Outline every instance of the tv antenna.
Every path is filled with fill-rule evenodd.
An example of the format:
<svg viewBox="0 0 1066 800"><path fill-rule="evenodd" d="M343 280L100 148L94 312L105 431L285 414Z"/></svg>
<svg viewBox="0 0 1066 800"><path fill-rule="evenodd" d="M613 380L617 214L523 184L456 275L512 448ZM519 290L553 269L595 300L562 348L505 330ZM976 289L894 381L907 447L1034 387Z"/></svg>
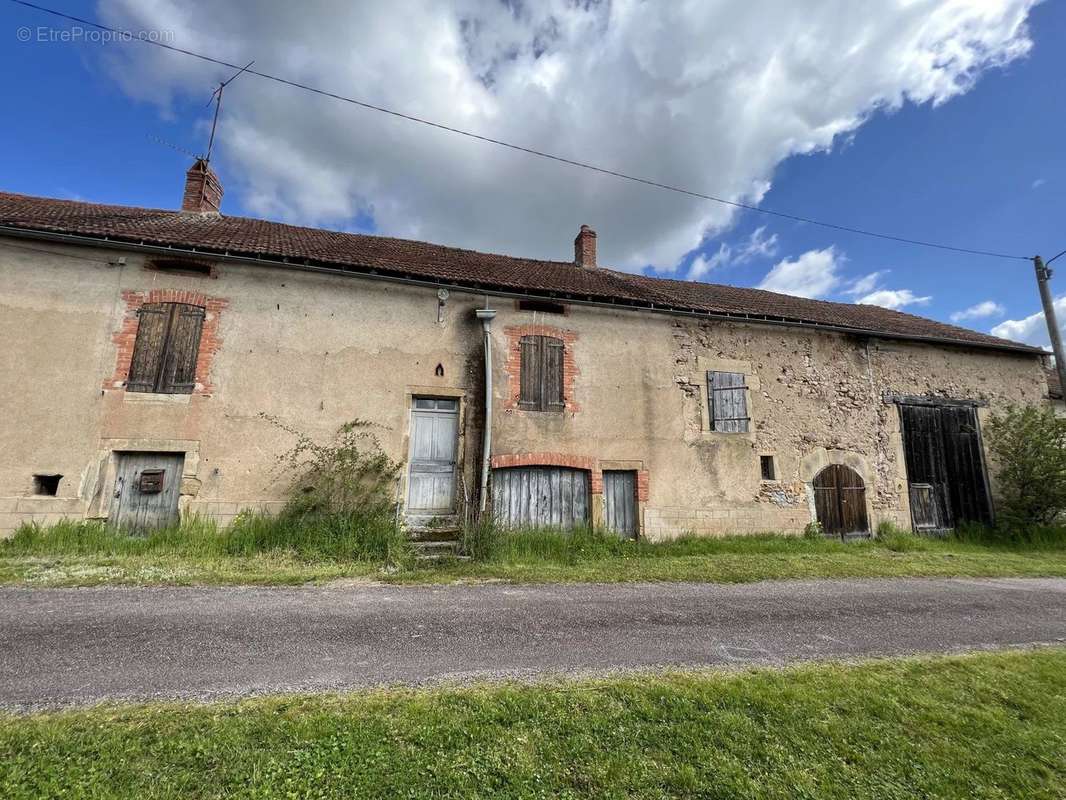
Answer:
<svg viewBox="0 0 1066 800"><path fill-rule="evenodd" d="M255 60L251 61L226 80L221 82L215 91L213 92L208 104L215 103L215 109L207 151L203 159L205 162L209 162L211 155L222 102L224 88L252 66Z"/></svg>

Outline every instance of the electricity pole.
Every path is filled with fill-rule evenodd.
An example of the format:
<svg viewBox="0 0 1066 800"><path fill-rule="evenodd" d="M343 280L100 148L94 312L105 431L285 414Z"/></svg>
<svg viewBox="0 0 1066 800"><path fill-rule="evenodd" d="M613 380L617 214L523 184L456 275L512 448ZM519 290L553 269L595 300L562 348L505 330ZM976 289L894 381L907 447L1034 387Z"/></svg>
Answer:
<svg viewBox="0 0 1066 800"><path fill-rule="evenodd" d="M1061 386L1066 390L1066 357L1064 357L1062 339L1056 317L1052 295L1049 284L1049 280L1053 272L1040 256L1034 256L1033 261L1047 325L1056 363L1056 367Z"/></svg>

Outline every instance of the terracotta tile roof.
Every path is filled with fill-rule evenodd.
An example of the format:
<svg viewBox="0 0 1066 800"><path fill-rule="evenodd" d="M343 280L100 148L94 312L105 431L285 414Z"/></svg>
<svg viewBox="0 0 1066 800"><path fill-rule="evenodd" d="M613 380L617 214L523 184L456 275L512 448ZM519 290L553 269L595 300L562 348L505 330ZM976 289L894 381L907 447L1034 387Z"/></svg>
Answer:
<svg viewBox="0 0 1066 800"><path fill-rule="evenodd" d="M47 232L123 242L191 249L207 252L351 268L456 285L639 305L650 305L688 311L832 326L894 338L920 338L967 345L1039 352L1032 347L927 319L878 307L810 300L754 289L640 276L604 268L584 270L568 262L544 261L478 252L414 241L301 227L263 220L61 200L0 192L0 229Z"/></svg>

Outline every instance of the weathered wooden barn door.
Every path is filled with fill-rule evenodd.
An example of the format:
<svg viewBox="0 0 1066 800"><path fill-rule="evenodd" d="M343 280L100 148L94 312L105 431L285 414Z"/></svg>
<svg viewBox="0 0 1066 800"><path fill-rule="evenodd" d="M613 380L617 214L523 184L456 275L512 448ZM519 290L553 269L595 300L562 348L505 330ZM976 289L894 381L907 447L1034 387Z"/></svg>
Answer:
<svg viewBox="0 0 1066 800"><path fill-rule="evenodd" d="M455 480L458 437L458 399L420 397L414 398L411 419L408 478L408 496L406 510L408 523L416 526L438 517L445 517L455 513Z"/></svg>
<svg viewBox="0 0 1066 800"><path fill-rule="evenodd" d="M983 455L983 450L975 407L946 406L941 409L949 490L956 524L966 521L988 524L992 522L992 511Z"/></svg>
<svg viewBox="0 0 1066 800"><path fill-rule="evenodd" d="M143 532L169 525L177 521L181 479L184 463L184 453L138 453L117 453L116 478L109 514L109 524L133 532Z"/></svg>
<svg viewBox="0 0 1066 800"><path fill-rule="evenodd" d="M493 514L497 524L507 527L548 527L568 529L589 524L589 473L583 470L550 466L531 466L495 469L492 474Z"/></svg>
<svg viewBox="0 0 1066 800"><path fill-rule="evenodd" d="M815 478L813 483L817 518L825 534L845 538L851 535L864 534L869 532L864 484L862 479L854 470L842 465L831 465L824 468Z"/></svg>
<svg viewBox="0 0 1066 800"><path fill-rule="evenodd" d="M614 471L603 471L603 493L605 509L605 523L607 528L619 534L622 538L636 539L638 531L638 514L636 490L636 471Z"/></svg>
<svg viewBox="0 0 1066 800"><path fill-rule="evenodd" d="M900 404L900 410L913 525L919 532L935 532L953 529L958 523L966 520L986 523L992 520L980 434L975 409L968 406L921 404Z"/></svg>

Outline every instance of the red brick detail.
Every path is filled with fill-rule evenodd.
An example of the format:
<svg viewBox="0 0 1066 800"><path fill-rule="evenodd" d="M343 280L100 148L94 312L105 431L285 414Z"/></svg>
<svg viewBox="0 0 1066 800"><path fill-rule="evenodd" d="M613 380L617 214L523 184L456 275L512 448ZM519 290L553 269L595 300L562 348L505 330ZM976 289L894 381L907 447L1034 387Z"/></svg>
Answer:
<svg viewBox="0 0 1066 800"><path fill-rule="evenodd" d="M531 453L503 454L491 457L491 468L500 468L530 466L557 466L590 471L590 490L592 494L602 494L602 472L593 457L571 455L557 452L535 452Z"/></svg>
<svg viewBox="0 0 1066 800"><path fill-rule="evenodd" d="M579 337L575 332L541 324L512 325L503 329L507 339L507 357L503 366L508 375L508 391L503 403L504 409L510 412L519 411L518 406L521 389L521 337L529 335L549 336L562 340L564 344L563 363L563 395L565 411L573 413L581 410L574 398L574 387L575 377L580 374L574 359L574 345ZM539 414L548 412L529 412L520 412Z"/></svg>
<svg viewBox="0 0 1066 800"><path fill-rule="evenodd" d="M217 175L204 159L198 159L186 173L186 181L182 204L182 212L207 213L218 214L223 196L223 187Z"/></svg>
<svg viewBox="0 0 1066 800"><path fill-rule="evenodd" d="M575 265L587 269L595 269L597 265L597 233L587 225L581 225L579 233L574 241L575 251Z"/></svg>
<svg viewBox="0 0 1066 800"><path fill-rule="evenodd" d="M111 377L104 381L103 388L109 390L124 390L130 367L137 333L140 308L147 303L182 303L205 308L205 317L202 329L196 368L196 385L193 395L211 395L215 387L210 382L210 371L214 356L221 347L222 341L219 334L219 324L221 313L230 303L227 299L207 296L197 291L169 289L153 289L147 292L124 290L121 295L126 305L124 316L119 330L113 334L112 339L117 348L115 370Z"/></svg>
<svg viewBox="0 0 1066 800"><path fill-rule="evenodd" d="M637 487L637 496L638 502L646 502L649 498L649 474L648 470L639 470L636 477Z"/></svg>

